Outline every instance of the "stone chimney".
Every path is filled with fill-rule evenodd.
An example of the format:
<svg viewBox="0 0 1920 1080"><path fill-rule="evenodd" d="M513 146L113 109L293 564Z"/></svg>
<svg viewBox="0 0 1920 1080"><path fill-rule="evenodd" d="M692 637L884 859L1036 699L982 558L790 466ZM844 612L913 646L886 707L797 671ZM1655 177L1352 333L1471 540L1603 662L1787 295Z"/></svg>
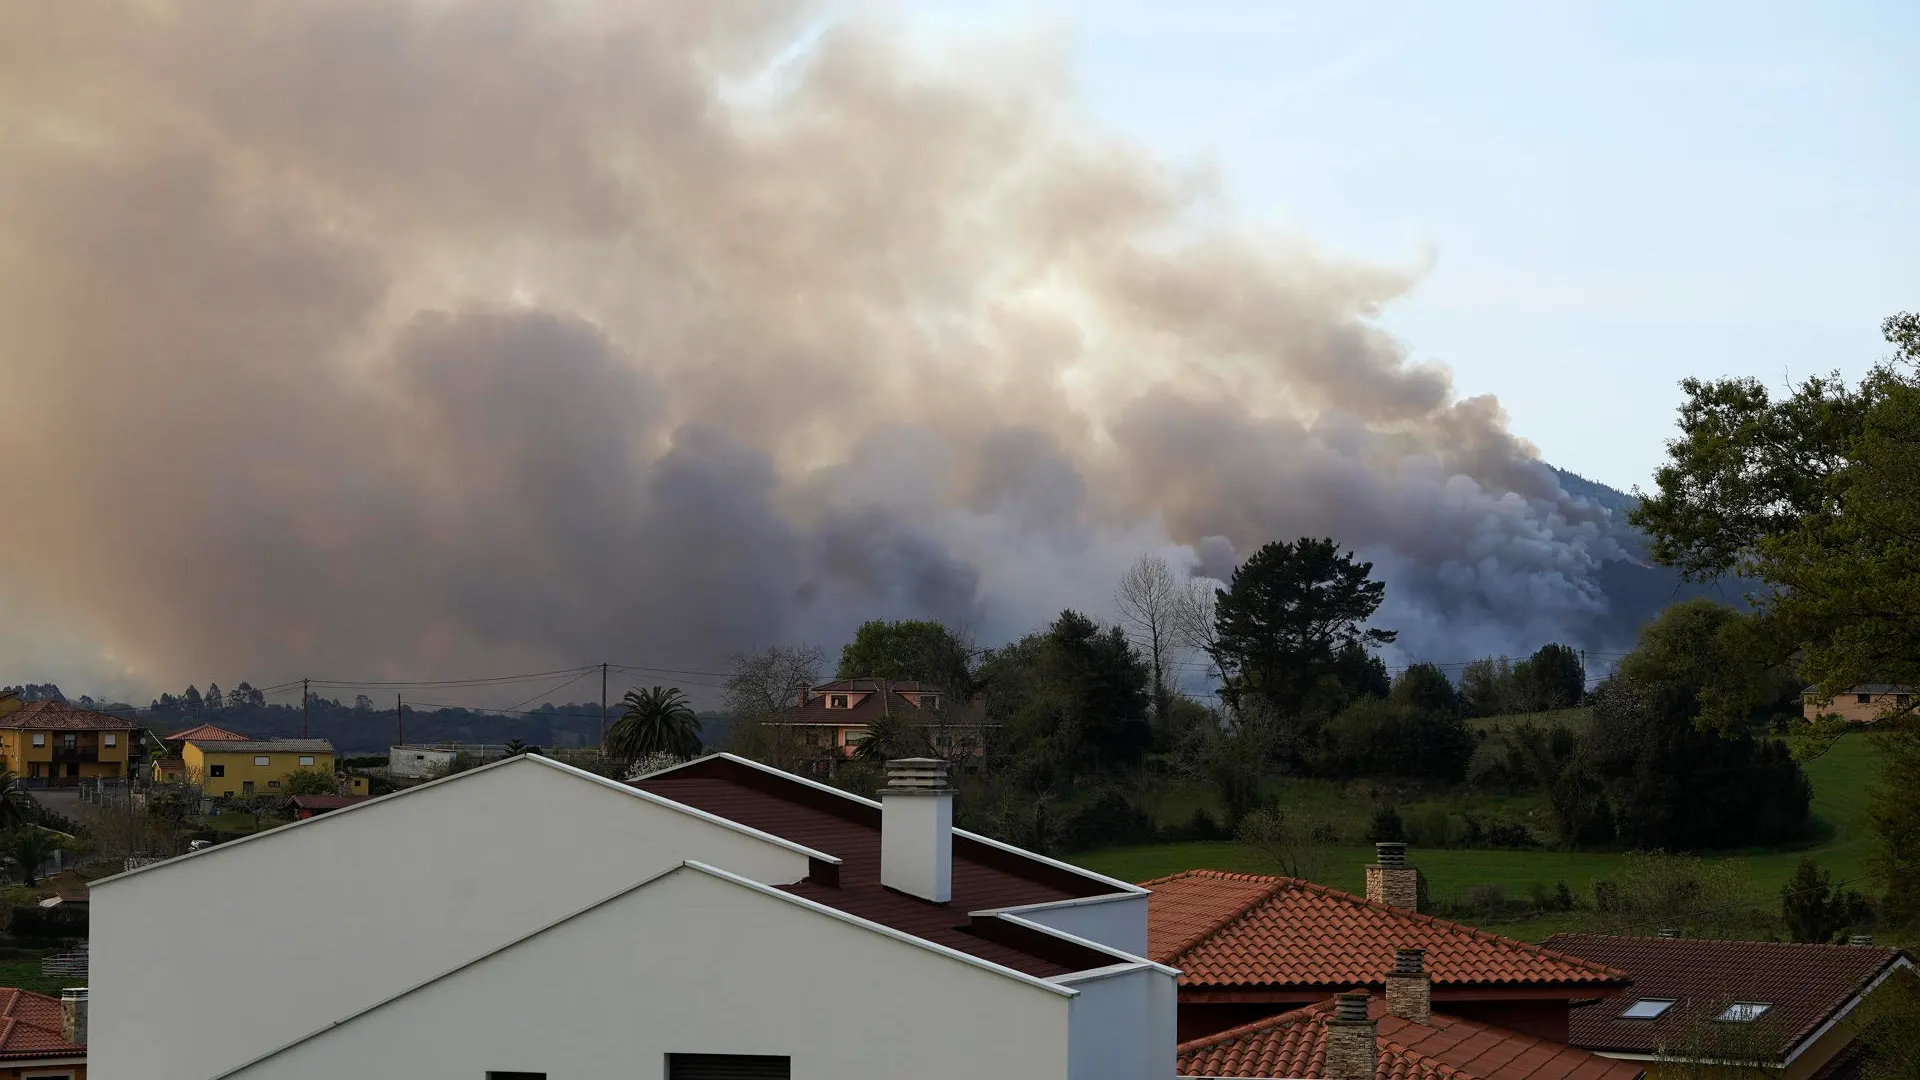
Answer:
<svg viewBox="0 0 1920 1080"><path fill-rule="evenodd" d="M1423 1024L1429 1021L1431 1014L1431 979L1423 964L1423 950L1418 948L1401 948L1396 950L1395 965L1386 977L1386 997L1388 1012L1395 1017Z"/></svg>
<svg viewBox="0 0 1920 1080"><path fill-rule="evenodd" d="M63 989L61 996L61 1024L62 1036L68 1043L87 1045L88 1009L88 989L83 987Z"/></svg>
<svg viewBox="0 0 1920 1080"><path fill-rule="evenodd" d="M1849 946L1870 947L1876 943L1872 934L1855 934L1849 936L1847 942Z"/></svg>
<svg viewBox="0 0 1920 1080"><path fill-rule="evenodd" d="M1368 1017L1369 995L1363 991L1337 995L1334 1015L1327 1022L1324 1069L1326 1080L1375 1080L1378 1061L1377 1023Z"/></svg>
<svg viewBox="0 0 1920 1080"><path fill-rule="evenodd" d="M1417 910L1418 896L1418 871L1406 861L1406 844L1401 842L1376 842L1376 864L1366 867L1366 895L1369 900L1412 911Z"/></svg>
<svg viewBox="0 0 1920 1080"><path fill-rule="evenodd" d="M930 758L909 758L888 761L888 784L882 793L882 850L881 885L935 903L948 903L951 893L953 794L947 783L947 762Z"/></svg>
<svg viewBox="0 0 1920 1080"><path fill-rule="evenodd" d="M1681 928L1675 927L1665 927L1657 929L1657 937L1661 939L1678 939L1683 936L1683 932Z"/></svg>

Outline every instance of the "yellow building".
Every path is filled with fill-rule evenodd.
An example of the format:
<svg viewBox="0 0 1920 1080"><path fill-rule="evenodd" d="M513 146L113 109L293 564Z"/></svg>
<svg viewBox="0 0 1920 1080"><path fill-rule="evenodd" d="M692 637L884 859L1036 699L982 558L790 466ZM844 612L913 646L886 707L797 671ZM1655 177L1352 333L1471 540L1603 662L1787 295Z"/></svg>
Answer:
<svg viewBox="0 0 1920 1080"><path fill-rule="evenodd" d="M0 765L28 781L38 780L55 786L76 784L82 780L127 777L129 756L142 728L127 718L84 710L66 702L46 700L21 703L17 698L0 699Z"/></svg>
<svg viewBox="0 0 1920 1080"><path fill-rule="evenodd" d="M318 771L330 779L335 776L335 752L330 742L322 739L234 740L222 739L188 739L182 748L182 765L187 781L198 784L207 796L219 797L280 792L288 774L298 771Z"/></svg>

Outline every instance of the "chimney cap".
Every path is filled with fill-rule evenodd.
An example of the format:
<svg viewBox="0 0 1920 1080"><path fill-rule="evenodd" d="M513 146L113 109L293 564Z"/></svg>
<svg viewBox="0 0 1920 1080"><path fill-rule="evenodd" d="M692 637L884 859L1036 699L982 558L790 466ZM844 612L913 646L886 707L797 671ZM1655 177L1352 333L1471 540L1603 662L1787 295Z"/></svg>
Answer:
<svg viewBox="0 0 1920 1080"><path fill-rule="evenodd" d="M1423 962L1424 950L1420 948L1397 948L1393 973L1397 975L1416 975L1424 973L1424 967Z"/></svg>
<svg viewBox="0 0 1920 1080"><path fill-rule="evenodd" d="M1869 947L1875 945L1875 940L1872 934L1850 934L1847 943L1852 946L1856 946Z"/></svg>
<svg viewBox="0 0 1920 1080"><path fill-rule="evenodd" d="M1375 843L1377 864L1384 867L1402 867L1406 865L1406 854L1407 846L1405 842L1390 841Z"/></svg>
<svg viewBox="0 0 1920 1080"><path fill-rule="evenodd" d="M1369 994L1363 990L1338 994L1335 1001L1335 1013L1331 1021L1343 1024L1360 1024L1369 1022L1368 1014Z"/></svg>
<svg viewBox="0 0 1920 1080"><path fill-rule="evenodd" d="M88 987L79 987L77 988L63 988L61 992L61 996L63 1000L87 1000L88 996Z"/></svg>
<svg viewBox="0 0 1920 1080"><path fill-rule="evenodd" d="M937 758L904 758L889 760L886 764L888 780L887 791L900 793L923 792L943 792L948 790L947 780L948 762Z"/></svg>
<svg viewBox="0 0 1920 1080"><path fill-rule="evenodd" d="M1683 935L1682 929L1677 927L1663 927L1657 930L1657 937L1661 939L1680 939Z"/></svg>

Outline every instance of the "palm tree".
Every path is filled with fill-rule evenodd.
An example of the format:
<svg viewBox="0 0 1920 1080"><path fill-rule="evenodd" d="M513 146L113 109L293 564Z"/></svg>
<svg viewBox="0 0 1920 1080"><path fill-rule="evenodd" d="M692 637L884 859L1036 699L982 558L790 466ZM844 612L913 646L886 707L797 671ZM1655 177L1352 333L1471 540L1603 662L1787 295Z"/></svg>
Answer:
<svg viewBox="0 0 1920 1080"><path fill-rule="evenodd" d="M866 734L855 747L852 757L861 762L881 762L894 759L929 756L933 749L925 731L910 719L900 714L887 714L870 722Z"/></svg>
<svg viewBox="0 0 1920 1080"><path fill-rule="evenodd" d="M702 746L697 718L681 689L657 686L630 690L622 698L623 712L608 731L605 750L612 758L629 763L651 754L666 753L685 759L697 755Z"/></svg>
<svg viewBox="0 0 1920 1080"><path fill-rule="evenodd" d="M38 871L63 845L59 837L47 830L29 825L13 830L0 841L0 848L21 867L27 886L36 885Z"/></svg>
<svg viewBox="0 0 1920 1080"><path fill-rule="evenodd" d="M23 789L16 775L11 769L0 767L0 831L11 830L32 822L37 815L31 795Z"/></svg>
<svg viewBox="0 0 1920 1080"><path fill-rule="evenodd" d="M520 739L516 738L507 741L504 745L504 749L508 757L517 756L530 752L530 748Z"/></svg>

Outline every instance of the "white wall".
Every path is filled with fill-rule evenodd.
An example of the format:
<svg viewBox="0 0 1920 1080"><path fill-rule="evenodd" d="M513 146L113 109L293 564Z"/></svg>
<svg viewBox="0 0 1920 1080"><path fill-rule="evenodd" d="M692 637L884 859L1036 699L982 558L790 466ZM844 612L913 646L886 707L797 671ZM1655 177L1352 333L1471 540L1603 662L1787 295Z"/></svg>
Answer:
<svg viewBox="0 0 1920 1080"><path fill-rule="evenodd" d="M661 1077L668 1052L790 1055L795 1080L1060 1080L1067 1075L1070 998L687 867L578 918L238 1073L235 1080L321 1080L374 1075L426 1080L477 1080L489 1070L544 1072L553 1080ZM1171 1080L1171 1053L1156 1080Z"/></svg>
<svg viewBox="0 0 1920 1080"><path fill-rule="evenodd" d="M805 855L534 759L515 759L96 885L91 894L91 1075L97 1080L204 1080L692 858L771 884L799 880L808 872Z"/></svg>
<svg viewBox="0 0 1920 1080"><path fill-rule="evenodd" d="M1177 976L1155 965L1141 963L1118 970L1049 980L1081 991L1071 1005L1069 1080L1170 1080L1176 1073L1177 1022L1176 1017Z"/></svg>
<svg viewBox="0 0 1920 1080"><path fill-rule="evenodd" d="M1022 919L1101 944L1137 957L1146 957L1148 945L1148 894L1140 893L1007 910Z"/></svg>

